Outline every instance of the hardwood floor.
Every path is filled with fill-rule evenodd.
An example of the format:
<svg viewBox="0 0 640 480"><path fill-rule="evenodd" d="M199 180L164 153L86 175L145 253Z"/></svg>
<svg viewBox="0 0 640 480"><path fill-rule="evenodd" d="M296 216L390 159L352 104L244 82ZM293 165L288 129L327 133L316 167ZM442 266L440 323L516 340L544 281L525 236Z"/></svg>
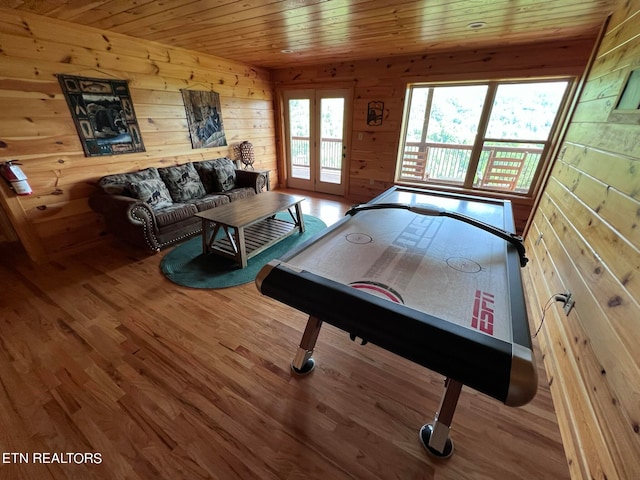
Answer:
<svg viewBox="0 0 640 480"><path fill-rule="evenodd" d="M323 326L316 350L317 371L303 380L291 376L289 367L307 319L305 315L259 294L253 283L222 290L196 290L173 285L159 272L159 263L165 252L148 257L113 240L100 249L42 265L34 265L5 243L0 250L0 479L431 479L569 479L556 419L540 358L540 388L535 400L523 408L512 408L464 387L454 421L455 453L451 459L439 462L426 454L418 439L418 428L432 419L443 390L443 377L372 345L357 346L342 332L328 325ZM331 197L305 200L303 210L332 223L342 216L349 205Z"/></svg>

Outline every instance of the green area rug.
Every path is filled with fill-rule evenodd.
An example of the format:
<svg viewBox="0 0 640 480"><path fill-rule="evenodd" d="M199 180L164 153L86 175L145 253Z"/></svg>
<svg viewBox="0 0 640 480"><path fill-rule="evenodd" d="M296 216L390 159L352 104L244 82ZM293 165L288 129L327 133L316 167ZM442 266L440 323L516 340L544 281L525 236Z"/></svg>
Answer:
<svg viewBox="0 0 640 480"><path fill-rule="evenodd" d="M304 215L305 232L301 234L295 233L248 260L248 266L243 269L231 260L214 254L202 255L202 242L200 234L177 246L162 259L160 266L163 273L168 279L177 284L188 287L206 289L213 289L224 288L242 284L252 282L261 268L272 259L279 258L294 247L326 228L326 224L318 218L310 215ZM291 220L287 212L281 212L276 217Z"/></svg>

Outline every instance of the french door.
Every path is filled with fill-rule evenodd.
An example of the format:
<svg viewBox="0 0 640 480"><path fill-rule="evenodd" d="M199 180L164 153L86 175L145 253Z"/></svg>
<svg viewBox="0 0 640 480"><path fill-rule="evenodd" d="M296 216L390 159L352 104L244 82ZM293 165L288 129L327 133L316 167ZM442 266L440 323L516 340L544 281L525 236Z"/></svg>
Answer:
<svg viewBox="0 0 640 480"><path fill-rule="evenodd" d="M351 91L347 89L322 90L318 89L283 91L285 125L288 187L339 195L344 195L345 176L347 161L347 123L350 116Z"/></svg>

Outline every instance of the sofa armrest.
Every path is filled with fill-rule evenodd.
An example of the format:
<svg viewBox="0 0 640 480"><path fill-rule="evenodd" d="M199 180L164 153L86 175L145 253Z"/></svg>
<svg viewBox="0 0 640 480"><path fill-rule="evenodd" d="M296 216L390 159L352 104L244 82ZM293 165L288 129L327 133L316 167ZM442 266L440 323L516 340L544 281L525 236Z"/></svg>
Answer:
<svg viewBox="0 0 640 480"><path fill-rule="evenodd" d="M120 195L105 194L100 192L90 195L89 200L90 207L104 216L108 231L121 239L138 247L156 252L160 250L160 245L158 239L158 228L156 222L155 215L149 205L136 199Z"/></svg>
<svg viewBox="0 0 640 480"><path fill-rule="evenodd" d="M256 193L261 193L264 187L266 187L266 177L263 173L249 170L236 169L236 179L238 187L246 187L253 188Z"/></svg>

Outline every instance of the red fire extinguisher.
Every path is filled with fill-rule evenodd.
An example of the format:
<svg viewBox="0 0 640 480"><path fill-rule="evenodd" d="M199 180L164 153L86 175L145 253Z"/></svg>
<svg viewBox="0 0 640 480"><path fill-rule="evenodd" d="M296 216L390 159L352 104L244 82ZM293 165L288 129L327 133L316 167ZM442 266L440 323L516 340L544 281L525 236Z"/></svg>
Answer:
<svg viewBox="0 0 640 480"><path fill-rule="evenodd" d="M0 165L0 173L4 179L8 182L12 189L19 195L28 195L32 194L32 190L27 180L27 177L19 166L15 165L10 161Z"/></svg>

